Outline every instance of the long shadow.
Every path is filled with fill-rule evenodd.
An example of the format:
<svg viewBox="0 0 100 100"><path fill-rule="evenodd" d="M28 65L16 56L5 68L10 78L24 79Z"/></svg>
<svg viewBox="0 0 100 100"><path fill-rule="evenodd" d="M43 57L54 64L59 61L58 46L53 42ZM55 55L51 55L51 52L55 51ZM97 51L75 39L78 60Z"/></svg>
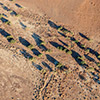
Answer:
<svg viewBox="0 0 100 100"><path fill-rule="evenodd" d="M86 68L87 66L88 68L88 65L84 63L83 65L82 62L84 60L80 59L77 58L80 57L81 58L82 56L78 53L76 51L72 50L72 55L71 53L72 56L78 64Z"/></svg>
<svg viewBox="0 0 100 100"><path fill-rule="evenodd" d="M68 44L67 44L61 40L59 39L60 42L64 45L68 47Z"/></svg>
<svg viewBox="0 0 100 100"><path fill-rule="evenodd" d="M76 42L74 41L78 41L73 37L70 38L70 39L76 43L79 48L80 46L80 48L85 50L85 46L84 48L80 42Z"/></svg>
<svg viewBox="0 0 100 100"><path fill-rule="evenodd" d="M0 2L0 5L2 5L4 4Z"/></svg>
<svg viewBox="0 0 100 100"><path fill-rule="evenodd" d="M58 29L62 26L60 26L56 25L55 23L49 20L48 19L48 24L53 28ZM70 31L63 27L61 28L63 29L60 29L62 32L70 32Z"/></svg>
<svg viewBox="0 0 100 100"><path fill-rule="evenodd" d="M38 50L34 48L35 49L32 49L33 54L35 54L37 56L41 55L41 54Z"/></svg>
<svg viewBox="0 0 100 100"><path fill-rule="evenodd" d="M3 9L7 11L11 11L12 10L7 7L6 6L2 6Z"/></svg>
<svg viewBox="0 0 100 100"><path fill-rule="evenodd" d="M19 37L19 40L24 46L29 47L27 46L31 45L28 41L21 37ZM35 54L37 56L41 55L41 53L36 49L34 48L30 50L34 53L32 54Z"/></svg>
<svg viewBox="0 0 100 100"><path fill-rule="evenodd" d="M79 33L80 36L88 40L89 40L89 38L83 34L81 33Z"/></svg>
<svg viewBox="0 0 100 100"><path fill-rule="evenodd" d="M25 46L28 47L30 44L28 41L21 37L19 37L19 41Z"/></svg>
<svg viewBox="0 0 100 100"><path fill-rule="evenodd" d="M84 54L85 58L89 60L89 61L96 62L94 59L86 54Z"/></svg>
<svg viewBox="0 0 100 100"><path fill-rule="evenodd" d="M66 38L66 35L60 32L58 32L60 35Z"/></svg>
<svg viewBox="0 0 100 100"><path fill-rule="evenodd" d="M46 54L47 59L56 66L57 63L59 63L57 60L50 56L51 55Z"/></svg>
<svg viewBox="0 0 100 100"><path fill-rule="evenodd" d="M89 52L97 57L98 60L100 60L100 57L97 56L100 56L100 54L96 51L90 48L86 48L89 49Z"/></svg>
<svg viewBox="0 0 100 100"><path fill-rule="evenodd" d="M22 55L26 58L32 58L32 55L27 52L25 51L27 50L22 49L24 50L20 50L21 54L24 54Z"/></svg>
<svg viewBox="0 0 100 100"><path fill-rule="evenodd" d="M0 19L3 23L5 23L9 21L3 17L1 18Z"/></svg>
<svg viewBox="0 0 100 100"><path fill-rule="evenodd" d="M40 71L43 69L40 65L36 64L33 62L32 63L33 67L34 66Z"/></svg>
<svg viewBox="0 0 100 100"><path fill-rule="evenodd" d="M22 6L16 3L15 5L19 8L22 8Z"/></svg>
<svg viewBox="0 0 100 100"><path fill-rule="evenodd" d="M46 58L52 63L56 66L55 67L61 62L58 61L54 58L47 54L46 53ZM60 69L62 70L67 69L67 67L62 65L61 65Z"/></svg>
<svg viewBox="0 0 100 100"><path fill-rule="evenodd" d="M13 11L9 14L13 16L17 16L18 14L14 11Z"/></svg>
<svg viewBox="0 0 100 100"><path fill-rule="evenodd" d="M5 37L9 36L11 35L4 30L0 28L0 32L2 36L3 35Z"/></svg>
<svg viewBox="0 0 100 100"><path fill-rule="evenodd" d="M53 71L51 67L45 62L43 62L41 63L51 71L49 72Z"/></svg>
<svg viewBox="0 0 100 100"><path fill-rule="evenodd" d="M57 29L61 26L58 26L53 22L49 20L48 19L48 24L53 28Z"/></svg>
<svg viewBox="0 0 100 100"><path fill-rule="evenodd" d="M20 21L19 22L23 29L24 29L28 26L25 25Z"/></svg>
<svg viewBox="0 0 100 100"><path fill-rule="evenodd" d="M62 47L62 51L63 50L66 48L61 45L55 42L51 41L50 40L50 44L56 48L61 47Z"/></svg>
<svg viewBox="0 0 100 100"><path fill-rule="evenodd" d="M44 42L40 39L40 36L34 33L32 36L34 39L37 45L41 50L42 48L42 51L47 51L48 49L42 44L40 43Z"/></svg>
<svg viewBox="0 0 100 100"><path fill-rule="evenodd" d="M71 50L72 54L71 55L79 65L81 65L85 67L87 66L83 60L79 58L81 58L83 57L76 52L77 51ZM62 47L62 50L66 50L65 49L67 50L64 52L68 53L66 52L70 51L61 45L57 44L59 43L54 42L50 42L50 44L57 48L58 47Z"/></svg>

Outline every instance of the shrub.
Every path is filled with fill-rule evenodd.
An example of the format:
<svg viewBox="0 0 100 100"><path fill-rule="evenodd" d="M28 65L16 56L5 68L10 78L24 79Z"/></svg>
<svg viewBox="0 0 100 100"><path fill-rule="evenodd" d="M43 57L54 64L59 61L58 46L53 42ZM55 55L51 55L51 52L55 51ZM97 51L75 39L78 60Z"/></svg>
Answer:
<svg viewBox="0 0 100 100"><path fill-rule="evenodd" d="M12 43L16 43L16 40L13 39L9 42Z"/></svg>
<svg viewBox="0 0 100 100"><path fill-rule="evenodd" d="M85 61L81 61L82 66L83 65L87 63Z"/></svg>
<svg viewBox="0 0 100 100"><path fill-rule="evenodd" d="M71 56L72 52L70 49L68 52L67 50L67 54L70 54Z"/></svg>
<svg viewBox="0 0 100 100"><path fill-rule="evenodd" d="M73 41L76 43L79 43L79 41L77 40Z"/></svg>
<svg viewBox="0 0 100 100"><path fill-rule="evenodd" d="M38 57L40 57L44 54L40 53L42 54L38 54Z"/></svg>
<svg viewBox="0 0 100 100"><path fill-rule="evenodd" d="M93 67L91 67L87 68L88 73L89 72L91 72L95 71Z"/></svg>
<svg viewBox="0 0 100 100"><path fill-rule="evenodd" d="M34 47L31 43L28 47L28 48L32 50Z"/></svg>
<svg viewBox="0 0 100 100"><path fill-rule="evenodd" d="M84 44L80 44L82 45L80 46L85 48L85 45Z"/></svg>
<svg viewBox="0 0 100 100"><path fill-rule="evenodd" d="M100 54L96 57L99 58L100 58Z"/></svg>
<svg viewBox="0 0 100 100"><path fill-rule="evenodd" d="M78 56L78 59L83 60L85 58Z"/></svg>
<svg viewBox="0 0 100 100"><path fill-rule="evenodd" d="M86 49L85 52L88 53L91 51L88 49Z"/></svg>
<svg viewBox="0 0 100 100"><path fill-rule="evenodd" d="M56 67L62 69L60 68L64 67L61 63L57 63L56 66Z"/></svg>
<svg viewBox="0 0 100 100"><path fill-rule="evenodd" d="M43 40L40 44L40 45L44 45L45 43Z"/></svg>
<svg viewBox="0 0 100 100"><path fill-rule="evenodd" d="M46 72L46 69L42 69L41 72L42 74L46 74L47 70Z"/></svg>
<svg viewBox="0 0 100 100"><path fill-rule="evenodd" d="M63 29L62 25L61 27L60 25L57 30L60 31L62 30L60 29Z"/></svg>
<svg viewBox="0 0 100 100"><path fill-rule="evenodd" d="M14 37L10 35L5 38L10 39Z"/></svg>
<svg viewBox="0 0 100 100"><path fill-rule="evenodd" d="M29 57L30 62L31 61L33 61L37 58L33 57Z"/></svg>

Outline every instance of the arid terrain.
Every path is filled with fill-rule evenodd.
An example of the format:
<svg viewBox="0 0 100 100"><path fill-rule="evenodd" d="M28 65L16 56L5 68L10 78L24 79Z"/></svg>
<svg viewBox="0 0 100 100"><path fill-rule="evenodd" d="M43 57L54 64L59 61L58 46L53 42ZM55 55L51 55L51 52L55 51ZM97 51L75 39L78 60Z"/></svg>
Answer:
<svg viewBox="0 0 100 100"><path fill-rule="evenodd" d="M100 29L100 0L0 0L0 100L100 100L100 33L99 35Z"/></svg>

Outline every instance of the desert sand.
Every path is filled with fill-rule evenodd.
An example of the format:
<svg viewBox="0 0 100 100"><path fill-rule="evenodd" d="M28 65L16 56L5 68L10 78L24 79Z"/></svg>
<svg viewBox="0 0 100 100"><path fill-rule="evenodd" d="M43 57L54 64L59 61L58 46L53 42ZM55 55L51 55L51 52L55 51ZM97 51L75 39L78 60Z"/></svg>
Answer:
<svg viewBox="0 0 100 100"><path fill-rule="evenodd" d="M99 35L100 29L100 0L0 0L0 100L100 100L100 33Z"/></svg>

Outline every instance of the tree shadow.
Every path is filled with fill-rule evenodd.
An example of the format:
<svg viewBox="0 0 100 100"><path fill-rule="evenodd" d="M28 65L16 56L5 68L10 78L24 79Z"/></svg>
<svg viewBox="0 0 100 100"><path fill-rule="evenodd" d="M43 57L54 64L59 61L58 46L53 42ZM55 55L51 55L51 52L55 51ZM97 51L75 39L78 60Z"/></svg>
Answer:
<svg viewBox="0 0 100 100"><path fill-rule="evenodd" d="M86 48L78 41L73 37L69 38L76 43L78 47L85 50Z"/></svg>
<svg viewBox="0 0 100 100"><path fill-rule="evenodd" d="M51 67L45 62L44 61L41 63L51 71L49 72L53 71Z"/></svg>
<svg viewBox="0 0 100 100"><path fill-rule="evenodd" d="M3 5L2 8L7 11L11 11L12 10L7 7Z"/></svg>
<svg viewBox="0 0 100 100"><path fill-rule="evenodd" d="M66 48L61 45L55 42L51 41L50 40L50 44L56 48L61 47L62 47L62 51L63 50Z"/></svg>
<svg viewBox="0 0 100 100"><path fill-rule="evenodd" d="M32 49L33 54L35 54L37 56L41 55L41 54L38 50L34 48L35 49Z"/></svg>
<svg viewBox="0 0 100 100"><path fill-rule="evenodd" d="M32 61L32 65L38 69L40 71L43 69L40 65L36 64L33 62Z"/></svg>
<svg viewBox="0 0 100 100"><path fill-rule="evenodd" d="M61 26L58 26L53 22L49 20L48 19L48 24L53 28L57 29Z"/></svg>
<svg viewBox="0 0 100 100"><path fill-rule="evenodd" d="M25 46L28 47L30 44L28 41L21 37L19 37L19 41Z"/></svg>
<svg viewBox="0 0 100 100"><path fill-rule="evenodd" d="M4 30L0 28L0 32L2 36L3 35L5 37L9 36L11 35Z"/></svg>
<svg viewBox="0 0 100 100"><path fill-rule="evenodd" d="M0 2L0 5L2 5L4 4Z"/></svg>
<svg viewBox="0 0 100 100"><path fill-rule="evenodd" d="M68 44L67 44L61 40L59 39L60 42L64 45L68 47Z"/></svg>
<svg viewBox="0 0 100 100"><path fill-rule="evenodd" d="M24 50L20 50L21 53L24 57L30 59L28 58L32 58L32 55L27 52L25 51L27 50L22 49Z"/></svg>
<svg viewBox="0 0 100 100"><path fill-rule="evenodd" d="M66 38L66 35L60 32L58 32L60 35Z"/></svg>
<svg viewBox="0 0 100 100"><path fill-rule="evenodd" d="M19 19L19 22L23 29L27 28L26 24L25 26Z"/></svg>
<svg viewBox="0 0 100 100"><path fill-rule="evenodd" d="M86 54L84 54L85 58L89 60L89 61L96 62L94 59Z"/></svg>
<svg viewBox="0 0 100 100"><path fill-rule="evenodd" d="M89 66L88 65L84 63L83 65L82 63L83 60L82 59L78 59L82 57L80 54L73 50L72 51L72 55L71 53L72 56L78 64L85 67L85 68Z"/></svg>
<svg viewBox="0 0 100 100"><path fill-rule="evenodd" d="M14 11L13 11L9 14L13 16L17 16L18 14Z"/></svg>
<svg viewBox="0 0 100 100"><path fill-rule="evenodd" d="M22 6L16 3L15 5L19 8L22 8Z"/></svg>
<svg viewBox="0 0 100 100"><path fill-rule="evenodd" d="M5 23L10 22L8 20L3 17L1 18L0 19L3 23Z"/></svg>
<svg viewBox="0 0 100 100"><path fill-rule="evenodd" d="M47 51L48 49L42 44L43 42L40 38L40 36L34 33L32 36L34 39L38 47L43 51Z"/></svg>
<svg viewBox="0 0 100 100"><path fill-rule="evenodd" d="M56 66L57 63L59 63L57 60L50 56L51 55L46 54L47 59Z"/></svg>
<svg viewBox="0 0 100 100"><path fill-rule="evenodd" d="M89 40L89 38L83 34L81 33L79 33L80 36L88 40Z"/></svg>
<svg viewBox="0 0 100 100"><path fill-rule="evenodd" d="M89 52L97 57L98 60L100 60L100 57L97 56L100 56L100 54L96 51L90 48L86 48L89 49Z"/></svg>

